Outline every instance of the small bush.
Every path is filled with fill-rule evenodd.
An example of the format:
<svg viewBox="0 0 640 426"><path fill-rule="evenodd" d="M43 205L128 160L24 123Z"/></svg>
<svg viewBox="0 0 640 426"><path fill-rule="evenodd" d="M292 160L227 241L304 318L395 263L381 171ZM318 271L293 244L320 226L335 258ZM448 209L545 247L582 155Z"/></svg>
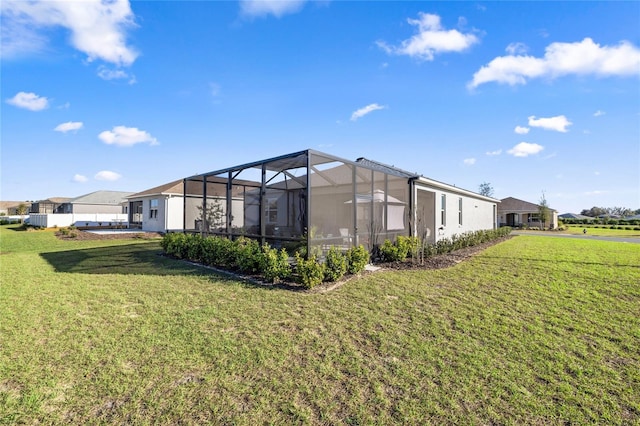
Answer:
<svg viewBox="0 0 640 426"><path fill-rule="evenodd" d="M261 254L259 262L259 268L261 273L265 279L270 282L275 282L289 278L291 274L291 267L288 260L288 252L283 247L279 252L276 248L271 248L268 244L264 244L261 250Z"/></svg>
<svg viewBox="0 0 640 426"><path fill-rule="evenodd" d="M360 246L350 248L346 253L347 263L347 272L350 274L357 274L363 271L365 267L369 262L370 258L369 252L365 248L363 245L358 245Z"/></svg>
<svg viewBox="0 0 640 426"><path fill-rule="evenodd" d="M348 261L347 263L347 258L339 249L335 247L331 247L327 253L324 268L324 281L330 281L332 282L337 281L343 277L347 271Z"/></svg>
<svg viewBox="0 0 640 426"><path fill-rule="evenodd" d="M384 243L379 248L380 257L383 262L391 262L395 261L404 260L400 256L399 252L398 247L394 244L389 239L385 239Z"/></svg>
<svg viewBox="0 0 640 426"><path fill-rule="evenodd" d="M310 289L323 282L324 275L324 269L323 265L319 264L315 255L306 260L296 253L295 255L296 267L296 271L299 281L305 288Z"/></svg>
<svg viewBox="0 0 640 426"><path fill-rule="evenodd" d="M234 242L234 248L235 264L241 272L249 273L253 273L259 270L262 253L259 243L255 240L243 237L241 237Z"/></svg>

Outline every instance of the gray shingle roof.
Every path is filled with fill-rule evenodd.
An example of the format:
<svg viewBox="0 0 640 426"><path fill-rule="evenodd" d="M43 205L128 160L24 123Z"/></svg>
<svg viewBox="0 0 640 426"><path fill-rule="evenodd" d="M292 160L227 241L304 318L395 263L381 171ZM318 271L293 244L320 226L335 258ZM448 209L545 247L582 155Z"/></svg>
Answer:
<svg viewBox="0 0 640 426"><path fill-rule="evenodd" d="M116 205L125 202L127 197L132 194L132 192L112 191L104 190L100 190L102 191L97 191L74 198L69 201L69 203L74 204L101 204Z"/></svg>

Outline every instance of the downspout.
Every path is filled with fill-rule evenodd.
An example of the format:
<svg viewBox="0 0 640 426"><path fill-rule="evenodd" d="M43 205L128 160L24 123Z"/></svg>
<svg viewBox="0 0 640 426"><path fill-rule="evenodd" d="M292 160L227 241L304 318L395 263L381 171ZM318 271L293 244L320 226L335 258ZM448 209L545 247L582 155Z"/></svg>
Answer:
<svg viewBox="0 0 640 426"><path fill-rule="evenodd" d="M417 190L415 184L416 177L411 177L408 179L409 191L409 206L410 228L410 236L417 236L417 204L416 200L417 194Z"/></svg>
<svg viewBox="0 0 640 426"><path fill-rule="evenodd" d="M171 196L169 193L166 199L165 197L164 206L164 232L166 233L168 230L168 222L169 204L169 200Z"/></svg>
<svg viewBox="0 0 640 426"><path fill-rule="evenodd" d="M310 225L311 209L311 179L310 172L311 174L310 155L308 151L306 153L306 211L306 223L307 233L306 231L307 239L307 259L311 253L311 229Z"/></svg>
<svg viewBox="0 0 640 426"><path fill-rule="evenodd" d="M182 219L183 224L182 229L183 227L183 233L186 233L186 219L187 207L186 209L187 201L187 178L183 179L183 221Z"/></svg>

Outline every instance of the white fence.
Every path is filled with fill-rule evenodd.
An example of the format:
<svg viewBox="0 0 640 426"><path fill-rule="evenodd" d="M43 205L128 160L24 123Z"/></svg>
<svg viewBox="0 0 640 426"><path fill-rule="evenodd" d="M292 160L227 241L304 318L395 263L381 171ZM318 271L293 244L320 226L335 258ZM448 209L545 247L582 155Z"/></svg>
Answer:
<svg viewBox="0 0 640 426"><path fill-rule="evenodd" d="M87 226L96 227L101 226L105 227L112 226L116 226L125 228L128 227L128 214L88 214L29 214L29 224L33 226L47 228L52 227L83 226Z"/></svg>

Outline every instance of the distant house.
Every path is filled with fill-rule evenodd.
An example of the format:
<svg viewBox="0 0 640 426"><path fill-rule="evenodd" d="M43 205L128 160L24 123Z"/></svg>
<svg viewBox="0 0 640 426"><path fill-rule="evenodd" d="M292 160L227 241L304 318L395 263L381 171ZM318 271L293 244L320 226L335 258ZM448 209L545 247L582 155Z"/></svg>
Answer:
<svg viewBox="0 0 640 426"><path fill-rule="evenodd" d="M525 227L544 227L539 218L540 209L540 205L511 197L508 197L501 200L500 204L498 204L498 215L500 226ZM544 226L553 229L558 225L558 214L556 210L549 208L549 216Z"/></svg>
<svg viewBox="0 0 640 426"><path fill-rule="evenodd" d="M28 202L18 201L0 201L0 214L7 216L13 216L18 214L17 210L20 205L24 205L28 206L29 204Z"/></svg>
<svg viewBox="0 0 640 426"><path fill-rule="evenodd" d="M567 219L586 220L593 220L594 218L584 215L572 213L566 213L558 215L559 219Z"/></svg>
<svg viewBox="0 0 640 426"><path fill-rule="evenodd" d="M69 213L78 214L88 213L95 214L117 214L125 212L126 202L126 198L133 193L129 192L101 190L70 199L59 206L54 213L58 213L69 214Z"/></svg>
<svg viewBox="0 0 640 426"><path fill-rule="evenodd" d="M31 203L29 213L38 214L42 214L61 213L60 209L63 204L70 201L72 198L58 197L53 197L43 200L39 200L35 202Z"/></svg>
<svg viewBox="0 0 640 426"><path fill-rule="evenodd" d="M183 226L183 180L181 179L140 192L131 194L127 198L127 204L129 228L135 228L150 232L165 232L173 230L182 230Z"/></svg>

